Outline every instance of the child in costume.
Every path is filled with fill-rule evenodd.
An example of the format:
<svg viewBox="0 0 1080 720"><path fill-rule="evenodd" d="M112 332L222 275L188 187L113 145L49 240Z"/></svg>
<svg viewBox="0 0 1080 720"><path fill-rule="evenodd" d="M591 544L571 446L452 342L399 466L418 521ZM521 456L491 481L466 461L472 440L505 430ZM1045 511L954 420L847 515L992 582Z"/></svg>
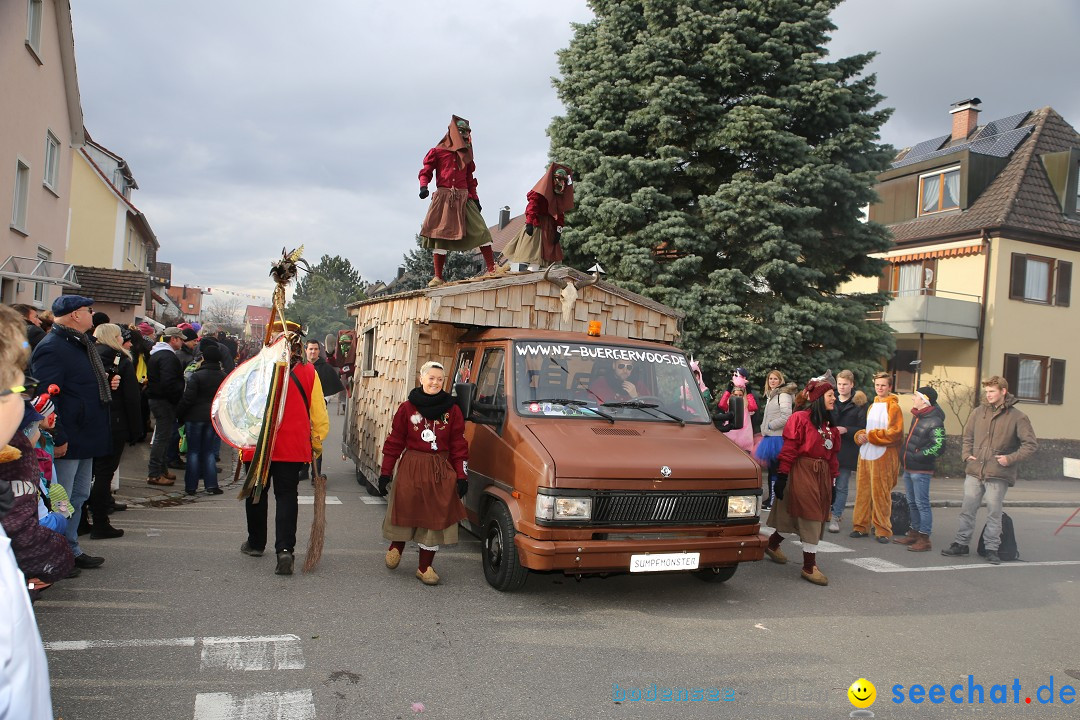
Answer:
<svg viewBox="0 0 1080 720"><path fill-rule="evenodd" d="M744 401L743 413L744 415L742 429L727 431L727 437L748 453L752 453L754 449L754 435L751 419L751 415L757 411L757 403L755 397L748 389L748 372L742 368L738 368L733 372L731 386L722 396L718 404L719 409L726 414L729 410L729 400L733 395L743 397Z"/></svg>
<svg viewBox="0 0 1080 720"><path fill-rule="evenodd" d="M526 225L505 247L502 254L509 261L511 271L522 272L526 270L535 271L540 269L541 264L548 265L563 260L563 253L560 238L565 222L565 213L570 211L574 205L572 178L569 167L552 162L544 175L527 194Z"/></svg>

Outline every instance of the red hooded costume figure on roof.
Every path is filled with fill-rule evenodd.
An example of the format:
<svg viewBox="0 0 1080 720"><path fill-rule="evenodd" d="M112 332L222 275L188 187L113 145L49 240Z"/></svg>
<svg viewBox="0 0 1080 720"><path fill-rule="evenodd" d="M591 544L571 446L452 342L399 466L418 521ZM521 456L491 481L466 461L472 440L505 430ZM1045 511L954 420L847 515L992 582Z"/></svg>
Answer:
<svg viewBox="0 0 1080 720"><path fill-rule="evenodd" d="M476 190L477 182L474 177L475 167L470 125L467 120L454 115L442 140L426 154L419 176L420 186L419 198L424 199L429 195L428 187L434 175L437 187L420 231L420 245L433 251L434 276L428 285L433 287L442 284L446 255L449 250L467 251L479 247L485 260L487 273L492 275L496 273L489 229L481 215L481 208Z"/></svg>
<svg viewBox="0 0 1080 720"><path fill-rule="evenodd" d="M538 270L541 264L548 265L563 260L560 237L565 221L565 213L574 208L574 201L571 170L566 166L558 163L551 163L544 175L527 195L526 226L504 247L503 254L512 264L529 265L531 270Z"/></svg>

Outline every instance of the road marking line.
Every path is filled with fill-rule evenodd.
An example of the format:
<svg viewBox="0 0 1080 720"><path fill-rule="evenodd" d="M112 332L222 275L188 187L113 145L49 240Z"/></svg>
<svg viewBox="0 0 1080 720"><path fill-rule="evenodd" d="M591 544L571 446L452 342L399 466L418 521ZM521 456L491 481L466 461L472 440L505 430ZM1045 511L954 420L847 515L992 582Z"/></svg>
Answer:
<svg viewBox="0 0 1080 720"><path fill-rule="evenodd" d="M863 558L845 559L843 561L871 571L885 573L946 571L1012 567L1031 567L1080 565L1080 561L1051 561L1029 562L1011 562L1000 565L992 565L986 562L956 565L920 567L910 568L879 558L867 557Z"/></svg>
<svg viewBox="0 0 1080 720"><path fill-rule="evenodd" d="M194 720L316 720L312 690L261 693L245 696L228 693L198 693L195 700Z"/></svg>
<svg viewBox="0 0 1080 720"><path fill-rule="evenodd" d="M366 495L362 495L360 498L362 503L370 505L377 505L386 504L387 502L385 498L379 497L375 497Z"/></svg>
<svg viewBox="0 0 1080 720"><path fill-rule="evenodd" d="M841 553L856 552L852 549L823 540L818 542L818 553ZM765 525L761 525L761 533L767 536L772 535L774 529ZM799 540L790 538L790 542L801 546L803 543Z"/></svg>
<svg viewBox="0 0 1080 720"><path fill-rule="evenodd" d="M127 648L173 646L182 646L193 647L195 643L195 637L185 637L181 638L151 639L117 640L97 640L57 641L44 643L44 649L55 651L82 650L94 648Z"/></svg>
<svg viewBox="0 0 1080 720"><path fill-rule="evenodd" d="M206 670L222 668L230 670L268 670L303 669L305 665L300 639L297 635L287 635L252 637L208 637L202 639L201 669Z"/></svg>
<svg viewBox="0 0 1080 720"><path fill-rule="evenodd" d="M314 496L299 495L298 498L298 505L314 505ZM337 496L326 496L325 501L325 505L341 505L342 503Z"/></svg>

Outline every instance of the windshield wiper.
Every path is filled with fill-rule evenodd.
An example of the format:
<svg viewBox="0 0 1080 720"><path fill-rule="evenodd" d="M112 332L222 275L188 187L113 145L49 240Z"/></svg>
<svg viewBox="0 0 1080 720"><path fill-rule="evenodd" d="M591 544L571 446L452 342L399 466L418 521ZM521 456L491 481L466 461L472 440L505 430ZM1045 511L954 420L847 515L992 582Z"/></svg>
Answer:
<svg viewBox="0 0 1080 720"><path fill-rule="evenodd" d="M591 412L603 418L609 420L613 425L615 422L615 418L603 412L596 408L588 407L588 402L583 400L560 398L547 398L534 400L525 399L521 400L521 404L544 403L549 403L577 407L584 407Z"/></svg>
<svg viewBox="0 0 1080 720"><path fill-rule="evenodd" d="M650 403L634 400L635 401L615 402L602 403L602 407L625 407L646 410L653 410L677 422L683 427L685 424L685 420L662 409L655 403Z"/></svg>

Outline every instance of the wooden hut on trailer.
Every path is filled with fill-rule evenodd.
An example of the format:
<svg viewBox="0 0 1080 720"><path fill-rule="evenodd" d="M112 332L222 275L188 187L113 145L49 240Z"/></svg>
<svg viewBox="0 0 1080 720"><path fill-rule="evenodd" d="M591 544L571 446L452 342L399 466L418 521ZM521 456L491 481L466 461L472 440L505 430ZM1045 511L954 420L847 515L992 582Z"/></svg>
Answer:
<svg viewBox="0 0 1080 720"><path fill-rule="evenodd" d="M591 321L599 322L602 335L674 344L680 336L684 313L567 267L551 269L548 280L539 272L465 281L357 302L346 306L348 313L356 318L357 366L353 381L353 398L343 436L343 453L355 461L358 481L373 485L379 474L380 453L397 408L418 383L418 368L431 359L442 363L450 374L458 341L467 330L478 328L512 328L560 331L584 337ZM576 294L578 298L571 303L566 296Z"/></svg>

